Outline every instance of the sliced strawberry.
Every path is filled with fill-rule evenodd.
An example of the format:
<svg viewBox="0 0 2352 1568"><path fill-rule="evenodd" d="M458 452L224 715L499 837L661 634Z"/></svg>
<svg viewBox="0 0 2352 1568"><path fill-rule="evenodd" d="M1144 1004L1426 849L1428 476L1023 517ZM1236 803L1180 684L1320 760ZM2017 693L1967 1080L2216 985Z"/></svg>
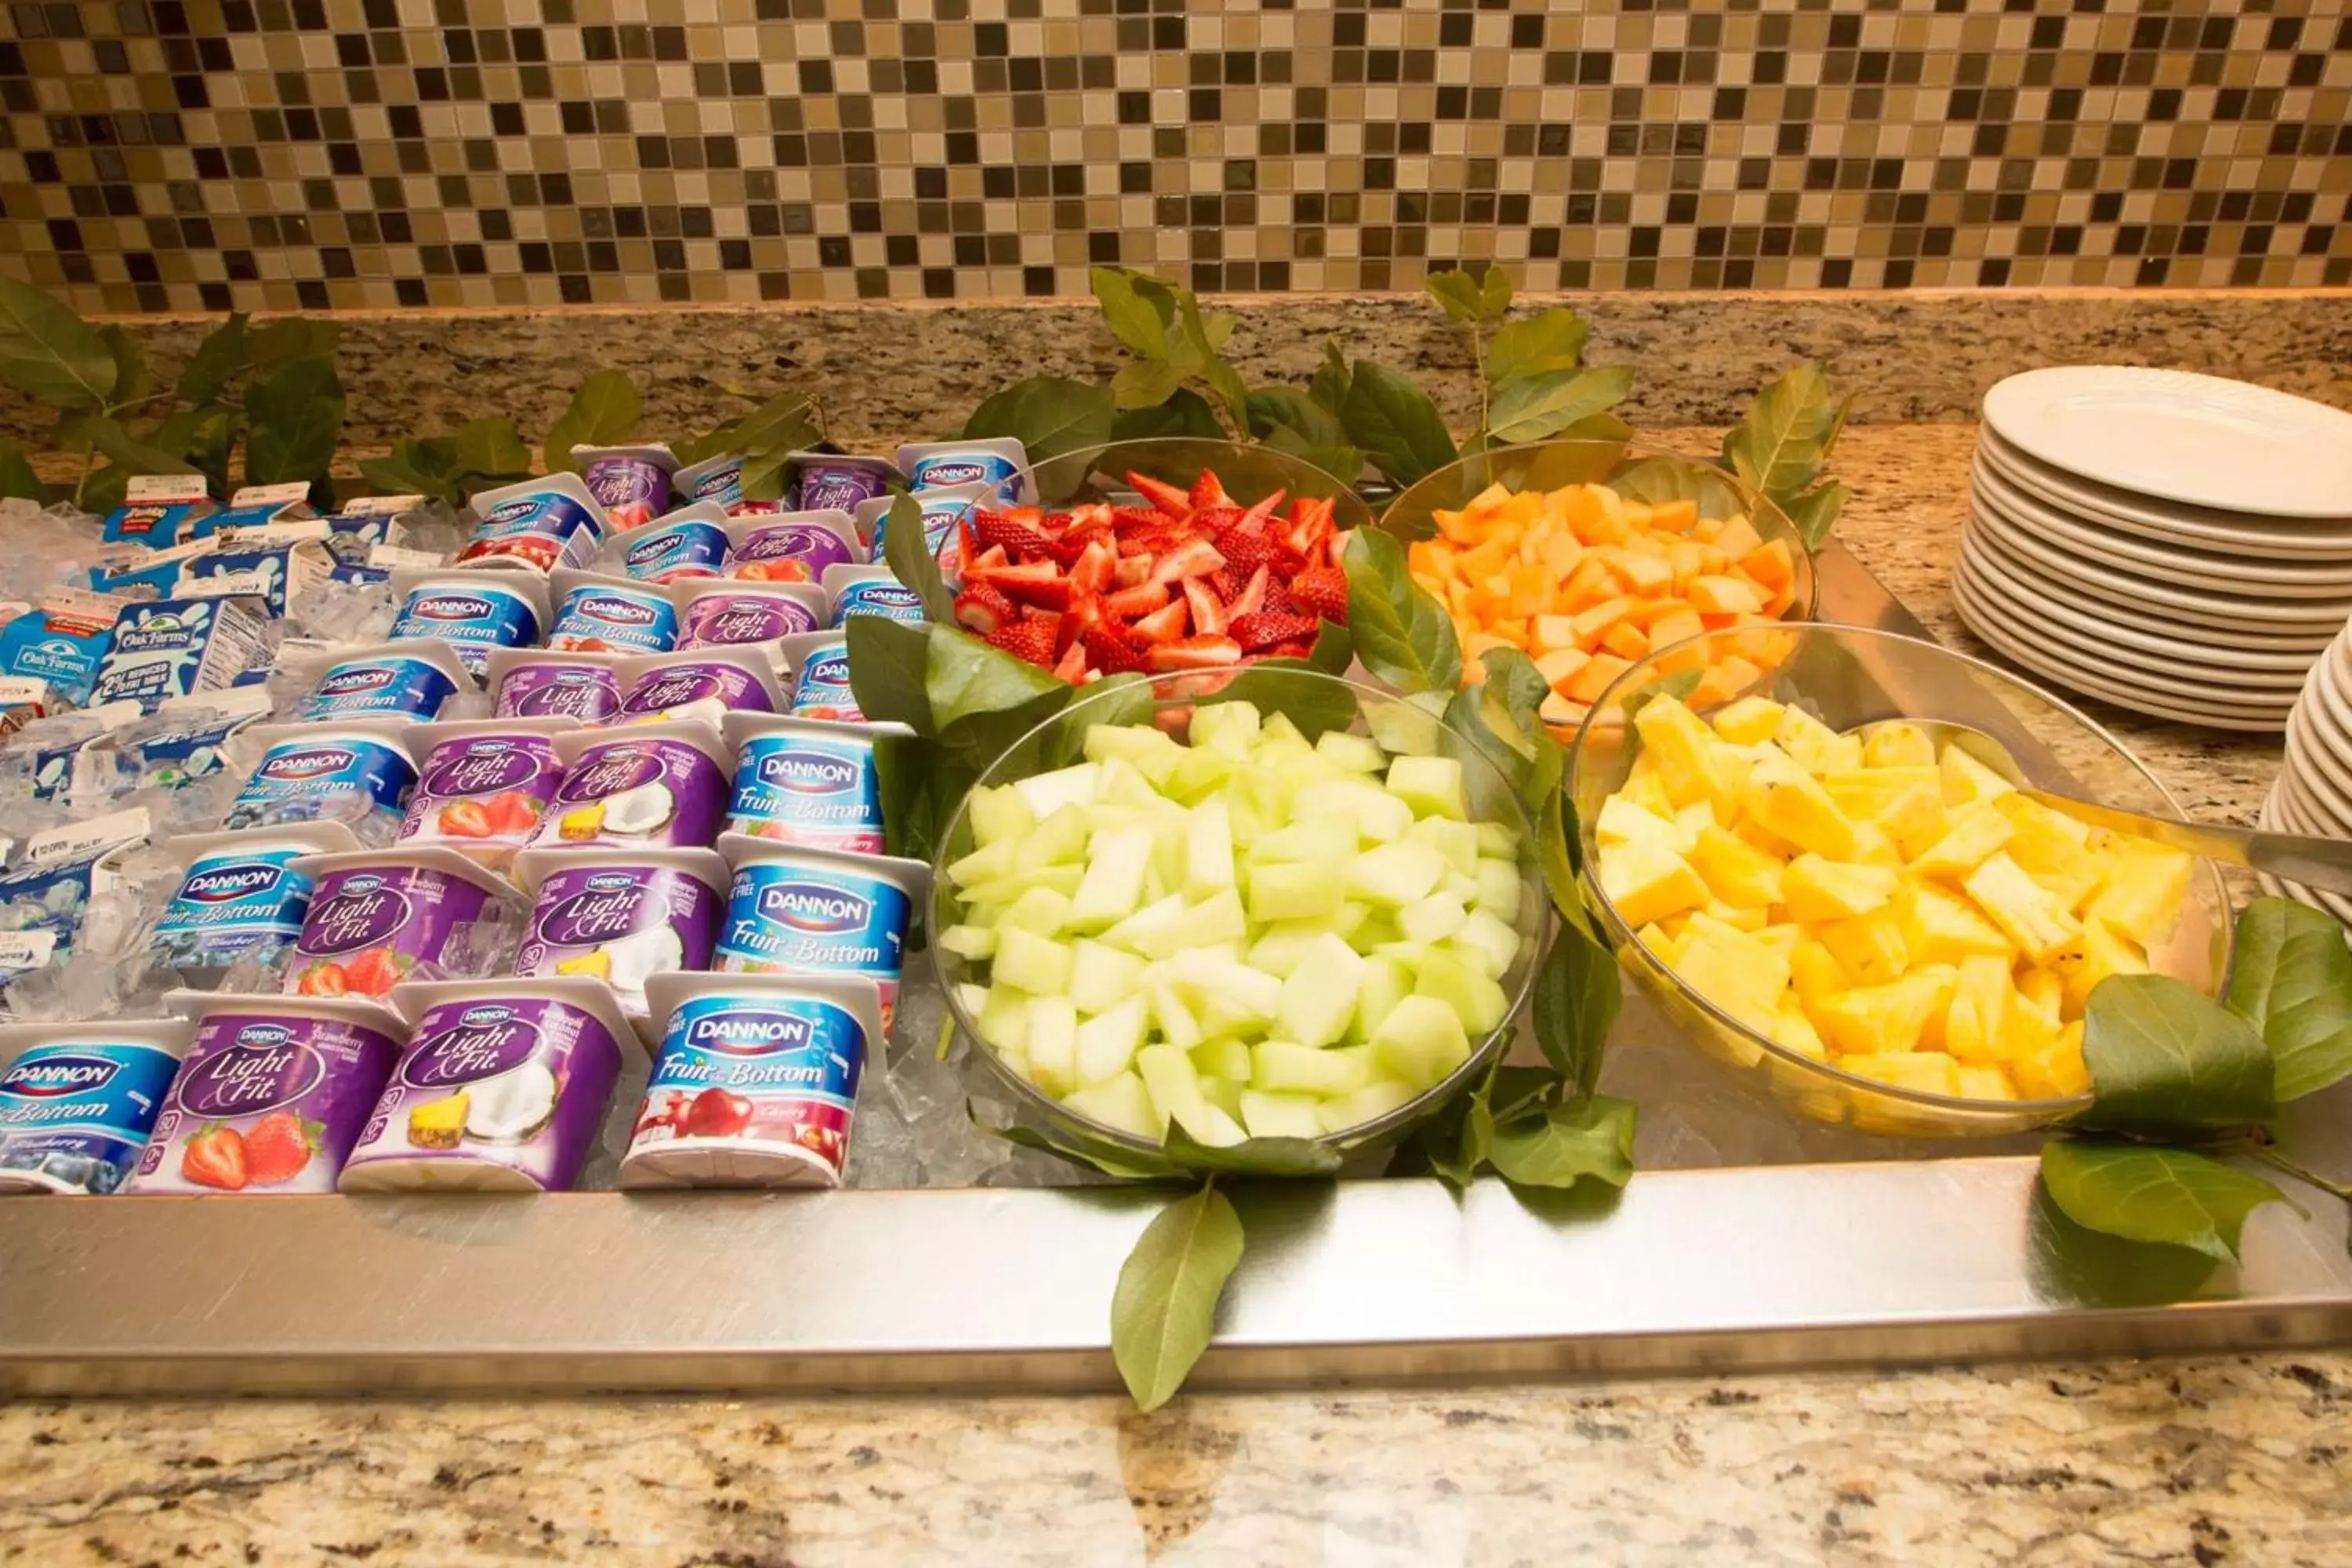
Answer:
<svg viewBox="0 0 2352 1568"><path fill-rule="evenodd" d="M1088 671L1087 650L1083 644L1073 642L1053 666L1053 671L1057 678L1074 684L1080 682Z"/></svg>
<svg viewBox="0 0 2352 1568"><path fill-rule="evenodd" d="M1303 638L1310 640L1318 634L1319 623L1315 617L1295 613L1258 613L1237 616L1228 625L1228 633L1245 652L1259 653L1276 644Z"/></svg>
<svg viewBox="0 0 2352 1568"><path fill-rule="evenodd" d="M1056 538L1053 555L1058 562L1067 566L1078 560L1090 549L1099 544L1105 554L1115 563L1117 558L1113 536L1109 530L1090 525L1063 533Z"/></svg>
<svg viewBox="0 0 2352 1568"><path fill-rule="evenodd" d="M1132 588L1150 582L1155 558L1147 552L1120 557L1116 564L1113 575L1113 585L1121 589Z"/></svg>
<svg viewBox="0 0 2352 1568"><path fill-rule="evenodd" d="M1146 668L1153 672L1214 668L1235 665L1242 659L1242 650L1232 637L1222 636L1197 636L1180 639L1150 648L1144 655Z"/></svg>
<svg viewBox="0 0 2352 1568"><path fill-rule="evenodd" d="M1127 481L1156 509L1166 516L1181 520L1189 516L1194 509L1194 504L1187 491L1182 489L1130 470L1126 475Z"/></svg>
<svg viewBox="0 0 2352 1568"><path fill-rule="evenodd" d="M1274 645L1264 650L1260 657L1270 658L1296 658L1304 659L1312 656L1313 643L1303 640L1293 640Z"/></svg>
<svg viewBox="0 0 2352 1568"><path fill-rule="evenodd" d="M1229 507L1234 504L1232 499L1223 488L1221 480L1213 469L1203 468L1197 477L1190 493L1189 500L1193 510L1213 507Z"/></svg>
<svg viewBox="0 0 2352 1568"><path fill-rule="evenodd" d="M985 639L989 644L1041 668L1051 668L1055 655L1053 626L1040 620L1024 620L1012 623L987 636Z"/></svg>
<svg viewBox="0 0 2352 1568"><path fill-rule="evenodd" d="M1250 507L1236 522L1235 526L1245 532L1259 533L1265 531L1268 521L1284 499L1286 492L1282 489L1277 489Z"/></svg>
<svg viewBox="0 0 2352 1568"><path fill-rule="evenodd" d="M1192 527L1206 531L1212 534L1239 526L1244 515L1243 510L1234 505L1213 505L1202 508L1194 512L1189 521Z"/></svg>
<svg viewBox="0 0 2352 1568"><path fill-rule="evenodd" d="M1116 506L1111 510L1111 522L1115 531L1143 528L1158 528L1167 521L1166 514L1152 507Z"/></svg>
<svg viewBox="0 0 2352 1568"><path fill-rule="evenodd" d="M1269 576L1258 603L1255 607L1259 613L1287 613L1297 610L1297 606L1290 596L1285 580ZM1241 601L1237 600L1234 608L1239 612ZM1245 589L1243 598L1247 599L1249 591Z"/></svg>
<svg viewBox="0 0 2352 1568"><path fill-rule="evenodd" d="M1288 584L1288 596L1302 612L1343 625L1347 624L1348 588L1345 572L1328 566L1300 572Z"/></svg>
<svg viewBox="0 0 2352 1568"><path fill-rule="evenodd" d="M1182 588L1193 630L1202 637L1221 634L1225 630L1225 616L1223 603L1205 579L1190 577L1183 582Z"/></svg>
<svg viewBox="0 0 2352 1568"><path fill-rule="evenodd" d="M1108 502L1091 502L1075 505L1067 514L1067 529L1072 531L1097 528L1108 530L1115 524L1118 509Z"/></svg>
<svg viewBox="0 0 2352 1568"><path fill-rule="evenodd" d="M1186 627L1189 607L1185 600L1180 596L1161 609L1134 621L1129 628L1129 639L1139 646L1169 643L1182 636Z"/></svg>
<svg viewBox="0 0 2352 1568"><path fill-rule="evenodd" d="M1254 570L1237 592L1227 599L1225 607L1229 624L1234 617L1258 612L1263 606L1265 595L1269 584L1269 569L1262 563Z"/></svg>
<svg viewBox="0 0 2352 1568"><path fill-rule="evenodd" d="M1070 567L1069 575L1075 588L1087 594L1098 593L1110 586L1118 566L1118 557L1108 539L1098 536L1088 542Z"/></svg>
<svg viewBox="0 0 2352 1568"><path fill-rule="evenodd" d="M1345 551L1349 535L1343 531L1335 531L1324 542L1328 563L1336 568L1344 566Z"/></svg>
<svg viewBox="0 0 2352 1568"><path fill-rule="evenodd" d="M1135 586L1122 589L1104 596L1102 602L1106 609L1121 619L1131 621L1164 607L1173 596L1168 584L1147 581Z"/></svg>
<svg viewBox="0 0 2352 1568"><path fill-rule="evenodd" d="M1057 565L1048 559L993 569L975 575L1002 593L1018 602L1056 611L1066 608L1072 597L1072 584Z"/></svg>
<svg viewBox="0 0 2352 1568"><path fill-rule="evenodd" d="M968 553L964 558L971 563L971 570L988 570L1011 564L1011 559L1003 546L989 546L975 555Z"/></svg>
<svg viewBox="0 0 2352 1568"><path fill-rule="evenodd" d="M1236 526L1222 531L1214 536L1215 547L1230 565L1244 572L1267 561L1272 553L1270 543L1262 534Z"/></svg>
<svg viewBox="0 0 2352 1568"><path fill-rule="evenodd" d="M1163 555L1153 568L1152 579L1161 582L1173 582L1185 578L1209 575L1224 564L1224 560L1213 545L1204 540L1194 540Z"/></svg>
<svg viewBox="0 0 2352 1568"><path fill-rule="evenodd" d="M980 512L973 521L974 532L984 546L1003 546L1015 561L1052 560L1055 549L1055 541L1039 524L1014 513Z"/></svg>
<svg viewBox="0 0 2352 1568"><path fill-rule="evenodd" d="M953 606L954 616L959 625L984 637L1017 617L1019 610L1004 594L984 581L971 585L956 597Z"/></svg>
<svg viewBox="0 0 2352 1568"><path fill-rule="evenodd" d="M1108 617L1100 599L1092 594L1074 597L1071 608L1057 618L1056 636L1056 649L1066 649L1073 641L1081 640L1087 632L1108 624Z"/></svg>
<svg viewBox="0 0 2352 1568"><path fill-rule="evenodd" d="M1141 659L1125 640L1106 627L1088 630L1084 638L1084 647L1088 660L1095 668L1106 674L1139 670L1143 668Z"/></svg>

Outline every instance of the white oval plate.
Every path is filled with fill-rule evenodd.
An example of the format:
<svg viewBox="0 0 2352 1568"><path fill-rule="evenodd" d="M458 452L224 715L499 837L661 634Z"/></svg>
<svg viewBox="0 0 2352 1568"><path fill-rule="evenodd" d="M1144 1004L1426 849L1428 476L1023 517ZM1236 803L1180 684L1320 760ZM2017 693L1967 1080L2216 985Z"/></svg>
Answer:
<svg viewBox="0 0 2352 1568"><path fill-rule="evenodd" d="M2130 366L2071 366L2034 370L2004 379L1985 395L1984 421L2026 454L2074 474L2160 500L2277 518L2343 519L2352 515L2352 414L2267 387L2191 373Z"/></svg>
<svg viewBox="0 0 2352 1568"><path fill-rule="evenodd" d="M2213 591L2195 591L2123 572L2104 563L2072 556L2006 520L1997 512L1972 508L1969 526L1979 528L2010 552L2042 569L2044 574L2078 584L2126 608L2155 607L2191 623L2225 627L2252 627L2333 635L2352 615L2352 598L2333 601L2256 599Z"/></svg>
<svg viewBox="0 0 2352 1568"><path fill-rule="evenodd" d="M2201 658L2210 652L2231 658L2256 651L2267 658L2309 663L2324 654L2336 639L2326 631L2280 633L2207 626L2173 619L2141 606L2118 607L2092 592L2053 580L2006 552L1979 530L1964 531L1960 554L1977 565L1989 583L2001 584L2030 602L2037 612L2061 605L2112 631L2126 627L2175 652Z"/></svg>
<svg viewBox="0 0 2352 1568"><path fill-rule="evenodd" d="M2276 559L2352 559L2352 519L2280 524L2205 509L2164 506L2126 491L2094 484L2032 459L2001 440L1990 428L1980 427L1977 456L2005 479L2052 504L2110 527L2164 541L2176 541L2241 555Z"/></svg>
<svg viewBox="0 0 2352 1568"><path fill-rule="evenodd" d="M2325 652L2307 646L2273 649L2225 645L2217 640L2225 634L2135 615L2124 616L2101 616L2098 601L2057 596L2012 572L1972 535L1965 539L1958 561L1975 574L1977 588L1998 605L2012 605L2088 638L2102 639L2139 653L2161 656L2175 666L2185 657L2237 671L2293 674L2299 679Z"/></svg>
<svg viewBox="0 0 2352 1568"><path fill-rule="evenodd" d="M1953 596L1964 621L1984 640L2026 668L2053 683L2135 711L2193 725L2262 733L2276 733L2283 731L2290 707L2248 709L2118 683L2103 675L2085 674L2079 659L2058 657L2037 648L1990 616L1957 582Z"/></svg>
<svg viewBox="0 0 2352 1568"><path fill-rule="evenodd" d="M2352 563L2284 563L2250 562L2180 545L2167 545L2109 531L2097 524L2083 521L2034 500L1979 462L1970 473L1974 502L1979 510L1997 510L2011 523L2127 571L2190 588L2240 595L2342 600L2352 599Z"/></svg>
<svg viewBox="0 0 2352 1568"><path fill-rule="evenodd" d="M2134 647L2102 631L2085 634L2053 616L2043 617L2044 605L2008 597L1964 552L1955 568L1956 581L1965 578L1972 596L2053 653L2085 661L2094 670L2109 668L2118 679L2147 679L2161 685L2190 668L2205 678L2194 683L2202 689L2258 703L2292 702L2304 689L2311 660L2291 669L2246 670L2212 660L2203 649L2189 649L2178 644L2153 650Z"/></svg>

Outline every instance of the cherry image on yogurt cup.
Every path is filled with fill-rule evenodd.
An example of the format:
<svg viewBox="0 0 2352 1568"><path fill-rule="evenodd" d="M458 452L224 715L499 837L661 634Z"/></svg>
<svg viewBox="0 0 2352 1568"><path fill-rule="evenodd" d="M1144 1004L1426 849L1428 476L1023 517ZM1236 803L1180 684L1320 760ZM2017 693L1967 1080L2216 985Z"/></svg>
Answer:
<svg viewBox="0 0 2352 1568"><path fill-rule="evenodd" d="M736 1136L751 1124L753 1110L751 1103L740 1096L713 1086L703 1090L691 1100L681 1131L689 1136Z"/></svg>

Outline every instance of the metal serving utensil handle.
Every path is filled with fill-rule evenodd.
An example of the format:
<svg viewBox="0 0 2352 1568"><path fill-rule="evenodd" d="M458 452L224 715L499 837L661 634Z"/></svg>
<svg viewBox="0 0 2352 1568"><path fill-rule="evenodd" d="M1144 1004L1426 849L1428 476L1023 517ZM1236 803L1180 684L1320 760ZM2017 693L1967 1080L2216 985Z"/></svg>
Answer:
<svg viewBox="0 0 2352 1568"><path fill-rule="evenodd" d="M2352 894L2352 841L2194 823L2100 805L2031 786L2021 791L2037 802L2092 825L2142 837L2198 856L2245 867L2284 880L2335 892Z"/></svg>

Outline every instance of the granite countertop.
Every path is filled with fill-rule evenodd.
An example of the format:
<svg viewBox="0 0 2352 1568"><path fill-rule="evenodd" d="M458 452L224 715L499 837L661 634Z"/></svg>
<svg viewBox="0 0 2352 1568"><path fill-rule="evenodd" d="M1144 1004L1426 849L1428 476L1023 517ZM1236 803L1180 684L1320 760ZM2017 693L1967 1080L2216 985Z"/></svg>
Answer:
<svg viewBox="0 0 2352 1568"><path fill-rule="evenodd" d="M2128 1363L1636 1381L1510 1388L1197 1395L1145 1417L1113 1397L20 1403L0 1410L0 1562L592 1561L767 1564L980 1558L993 1562L1675 1563L2342 1563L2352 1554L2352 1352ZM1857 492L1842 533L1852 550L1946 640L1982 652L1958 626L1944 583L1964 511L1969 426L1854 426L1834 465ZM2276 763L2277 743L2143 721L2093 703L2195 812L2250 823Z"/></svg>

